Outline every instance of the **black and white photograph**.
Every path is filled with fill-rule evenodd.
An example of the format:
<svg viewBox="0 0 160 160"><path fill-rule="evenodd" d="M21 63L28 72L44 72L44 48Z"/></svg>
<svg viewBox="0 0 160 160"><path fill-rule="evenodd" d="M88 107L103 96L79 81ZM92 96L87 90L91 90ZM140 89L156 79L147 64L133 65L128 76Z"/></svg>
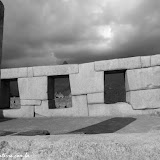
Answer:
<svg viewBox="0 0 160 160"><path fill-rule="evenodd" d="M0 0L0 160L117 160L160 160L160 0Z"/></svg>

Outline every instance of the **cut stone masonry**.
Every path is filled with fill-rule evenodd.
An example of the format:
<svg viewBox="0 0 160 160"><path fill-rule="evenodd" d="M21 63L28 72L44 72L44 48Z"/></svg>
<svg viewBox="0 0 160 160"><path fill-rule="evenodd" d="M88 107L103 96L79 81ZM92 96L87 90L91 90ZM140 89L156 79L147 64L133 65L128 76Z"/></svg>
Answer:
<svg viewBox="0 0 160 160"><path fill-rule="evenodd" d="M70 116L82 117L83 116L124 116L144 114L149 114L160 111L160 55L152 55L154 56L135 57L118 59L99 61L94 62L90 63L79 64L71 64L52 66L41 66L5 69L1 69L1 78L4 82L2 85L2 91L4 95L9 96L9 89L5 86L5 81L12 79L18 79L18 85L21 108L19 109L7 109L5 106L9 104L1 104L1 115L4 117L10 117L14 118L23 117L33 117L37 115L49 117ZM50 83L49 76L57 76L59 75L68 75L69 77L71 91L72 107L68 108L55 109L49 109L49 103L51 104L53 97L49 97L48 83ZM114 71L116 70L125 70L125 80L126 98L126 102L120 102L112 104L105 104L104 96L105 90L104 85L104 71ZM55 91L51 89L52 92Z"/></svg>

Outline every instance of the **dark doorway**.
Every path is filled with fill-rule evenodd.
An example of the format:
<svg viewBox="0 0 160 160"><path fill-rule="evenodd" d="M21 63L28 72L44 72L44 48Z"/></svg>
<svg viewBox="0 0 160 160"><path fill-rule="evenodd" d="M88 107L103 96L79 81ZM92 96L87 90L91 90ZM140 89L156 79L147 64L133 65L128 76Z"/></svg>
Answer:
<svg viewBox="0 0 160 160"><path fill-rule="evenodd" d="M19 109L20 107L20 100L18 87L18 83L17 79L5 79L1 80L1 100L0 109Z"/></svg>
<svg viewBox="0 0 160 160"><path fill-rule="evenodd" d="M69 79L69 75L61 75L59 76L49 76L48 79L48 93L49 105L49 109L55 109L68 108L72 107L72 101L70 85Z"/></svg>
<svg viewBox="0 0 160 160"><path fill-rule="evenodd" d="M115 71L108 71L104 72L104 99L106 104L111 104L119 102L126 102L126 98L125 83L125 70L117 70Z"/></svg>

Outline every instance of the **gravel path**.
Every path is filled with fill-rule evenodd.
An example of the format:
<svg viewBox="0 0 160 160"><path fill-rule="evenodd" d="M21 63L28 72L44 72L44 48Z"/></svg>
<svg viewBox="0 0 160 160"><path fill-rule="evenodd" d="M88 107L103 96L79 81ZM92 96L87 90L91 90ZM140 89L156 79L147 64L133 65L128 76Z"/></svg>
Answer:
<svg viewBox="0 0 160 160"><path fill-rule="evenodd" d="M110 134L88 135L55 135L49 136L15 137L9 136L0 138L0 156L10 156L14 157L22 155L23 160L25 159L32 160L160 160L160 132L156 131L157 132L143 133L145 134L140 133L124 134Z"/></svg>

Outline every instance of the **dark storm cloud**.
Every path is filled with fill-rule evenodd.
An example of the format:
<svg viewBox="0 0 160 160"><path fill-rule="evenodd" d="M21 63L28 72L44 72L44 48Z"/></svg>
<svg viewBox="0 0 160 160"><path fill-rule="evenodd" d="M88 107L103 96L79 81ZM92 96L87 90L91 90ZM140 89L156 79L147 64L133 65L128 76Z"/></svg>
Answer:
<svg viewBox="0 0 160 160"><path fill-rule="evenodd" d="M160 37L160 2L156 0L110 0L50 0L22 0L16 0L12 1L8 0L2 0L5 6L4 37L2 63L3 67L13 67L58 64L62 64L65 59L70 63L81 63L104 59L142 55L157 54L160 49L159 45Z"/></svg>

